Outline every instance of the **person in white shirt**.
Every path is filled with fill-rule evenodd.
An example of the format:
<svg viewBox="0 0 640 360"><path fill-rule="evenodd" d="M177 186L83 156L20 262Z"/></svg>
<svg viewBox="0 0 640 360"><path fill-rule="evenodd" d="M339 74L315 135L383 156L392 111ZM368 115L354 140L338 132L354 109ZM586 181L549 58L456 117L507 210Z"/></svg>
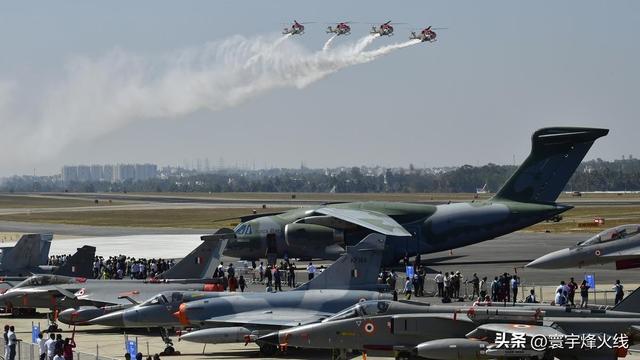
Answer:
<svg viewBox="0 0 640 360"><path fill-rule="evenodd" d="M56 340L55 339L55 334L51 333L53 334L50 334L50 338L45 342L47 357L49 360L53 359L55 351Z"/></svg>
<svg viewBox="0 0 640 360"><path fill-rule="evenodd" d="M555 304L561 306L565 305L566 303L566 292L565 287L566 289L565 282L561 281L560 285L556 288L555 297Z"/></svg>
<svg viewBox="0 0 640 360"><path fill-rule="evenodd" d="M438 297L443 297L443 293L444 285L443 280L444 282L444 278L441 271L439 271L438 274L435 275L434 280L436 283L438 291Z"/></svg>
<svg viewBox="0 0 640 360"><path fill-rule="evenodd" d="M308 276L308 280L312 280L314 278L316 270L315 266L310 262L308 266L307 267Z"/></svg>
<svg viewBox="0 0 640 360"><path fill-rule="evenodd" d="M65 360L62 354L62 352L59 352L59 353L55 355L52 359L53 360Z"/></svg>
<svg viewBox="0 0 640 360"><path fill-rule="evenodd" d="M41 332L38 334L38 338L36 341L37 346L38 344L39 352L39 360L45 360L47 351L46 346L46 342L43 338L43 334Z"/></svg>
<svg viewBox="0 0 640 360"><path fill-rule="evenodd" d="M7 333L9 352L9 356L8 360L14 360L16 355L16 352L17 338L15 334L15 330L14 326L10 326L9 332Z"/></svg>

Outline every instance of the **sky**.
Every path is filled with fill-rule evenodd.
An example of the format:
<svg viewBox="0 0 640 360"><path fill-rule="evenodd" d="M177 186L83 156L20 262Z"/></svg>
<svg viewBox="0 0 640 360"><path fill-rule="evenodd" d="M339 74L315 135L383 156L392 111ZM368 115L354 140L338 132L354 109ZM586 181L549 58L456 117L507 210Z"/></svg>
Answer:
<svg viewBox="0 0 640 360"><path fill-rule="evenodd" d="M147 162L176 165L207 158L215 166L221 157L225 163L263 167L323 167L367 165L432 167L453 165L520 162L529 154L531 132L546 126L592 126L612 129L609 135L596 143L586 158L617 159L630 154L640 156L637 139L640 133L640 50L637 27L640 22L640 1L622 1L347 1L112 1L61 1L0 2L0 134L0 175L29 174L48 175L58 173L62 165ZM326 52L321 49L329 37L325 23L352 20L352 35L334 38ZM409 31L427 26L442 27L435 43L408 43ZM397 21L393 38L367 38L371 22ZM294 19L308 22L305 35L282 38L282 28Z"/></svg>

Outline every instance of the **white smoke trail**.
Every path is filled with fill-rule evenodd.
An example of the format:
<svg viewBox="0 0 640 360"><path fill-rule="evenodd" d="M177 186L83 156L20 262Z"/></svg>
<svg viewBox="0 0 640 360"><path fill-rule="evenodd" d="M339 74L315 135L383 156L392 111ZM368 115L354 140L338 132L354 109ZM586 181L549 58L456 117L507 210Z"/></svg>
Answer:
<svg viewBox="0 0 640 360"><path fill-rule="evenodd" d="M10 106L13 94L10 86L0 86L0 124L4 128L0 133L0 140L6 148L16 148L21 144L31 144L7 157L0 158L0 163L42 160L54 155L67 146L80 140L89 141L141 119L158 118L177 118L204 108L215 111L239 104L266 91L286 87L302 88L346 67L369 62L392 51L417 43L408 42L386 46L370 51L363 51L378 36L369 35L353 43L343 45L324 51L310 52L293 42L284 41L287 37L276 39L235 37L155 58L142 58L117 49L98 59L82 57L76 59L67 66L65 81L45 88L38 101L26 111L22 105L18 111Z"/></svg>
<svg viewBox="0 0 640 360"><path fill-rule="evenodd" d="M322 51L325 52L329 50L330 46L330 45L334 39L339 35L335 34L329 38L325 43L322 48Z"/></svg>

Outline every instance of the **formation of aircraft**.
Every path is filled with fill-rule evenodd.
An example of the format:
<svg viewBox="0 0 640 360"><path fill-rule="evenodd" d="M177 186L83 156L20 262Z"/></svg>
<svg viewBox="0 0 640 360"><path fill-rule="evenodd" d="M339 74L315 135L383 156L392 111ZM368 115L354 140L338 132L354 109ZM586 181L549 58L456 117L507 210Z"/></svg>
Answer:
<svg viewBox="0 0 640 360"><path fill-rule="evenodd" d="M446 305L433 305L380 300L358 303L321 322L284 329L262 336L258 340L283 348L292 347L335 350L334 358L347 359L347 349L386 355L395 354L397 359L413 359L417 357L428 359L482 359L505 358L613 359L616 350L610 348L596 349L549 349L544 351L529 348L513 349L496 347L497 333L506 334L523 333L527 338L542 336L548 338L572 335L585 336L590 335L597 336L621 334L631 334L637 337L640 324L640 288L611 310L577 309L536 304L508 307L486 307Z"/></svg>
<svg viewBox="0 0 640 360"><path fill-rule="evenodd" d="M513 175L491 199L470 202L438 205L392 202L360 202L329 204L313 208L300 208L277 214L248 215L234 230L236 236L228 242L224 255L252 260L264 258L265 254L277 257L334 259L343 251L345 245L353 245L369 233L379 233L389 237L383 262L385 266L395 264L404 257L430 253L462 247L498 237L551 218L573 207L554 202L579 164L595 141L609 132L605 129L570 127L542 128L533 134L531 152Z"/></svg>
<svg viewBox="0 0 640 360"><path fill-rule="evenodd" d="M347 248L347 253L321 273L306 283L290 291L273 293L239 293L227 296L204 297L197 293L190 292L179 295L173 292L170 301L167 294L160 294L149 302L93 319L88 323L117 327L158 327L162 328L183 327L198 327L202 329L181 335L181 340L207 343L244 342L270 332L275 328L285 328L320 321L359 301L385 299L391 299L392 295L388 293L380 293L377 281L386 237L380 234L370 234L355 246ZM273 354L278 349L270 344L258 342L261 350L265 355Z"/></svg>
<svg viewBox="0 0 640 360"><path fill-rule="evenodd" d="M418 39L424 42L432 42L436 41L437 33L433 30L444 29L446 28L433 28L430 26L418 33L414 32L411 32L410 39ZM334 26L329 25L326 30L326 33L338 35L351 35L351 24L354 22L346 21L336 23ZM372 26L369 34L377 34L380 36L392 36L394 32L394 28L393 25L401 24L403 23L392 23L390 20L388 21L376 26ZM285 27L282 32L283 35L302 35L305 31L305 24L309 24L314 22L299 22L295 19L289 27Z"/></svg>
<svg viewBox="0 0 640 360"><path fill-rule="evenodd" d="M593 265L599 265L615 262L616 269L620 270L640 267L640 224L629 224L615 227L604 231L584 241L577 243L575 246L555 251L538 258L526 265L529 268L549 269L578 268Z"/></svg>

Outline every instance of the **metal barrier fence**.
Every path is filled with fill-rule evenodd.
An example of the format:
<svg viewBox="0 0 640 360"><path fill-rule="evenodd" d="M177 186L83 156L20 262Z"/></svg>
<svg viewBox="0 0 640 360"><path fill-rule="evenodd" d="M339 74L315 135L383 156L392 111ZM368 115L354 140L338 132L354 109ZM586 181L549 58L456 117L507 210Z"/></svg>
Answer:
<svg viewBox="0 0 640 360"><path fill-rule="evenodd" d="M16 351L15 360L39 360L40 351L39 350L39 346L30 342L18 341L16 347ZM116 359L99 355L99 348L96 344L96 354L91 354L83 352L77 351L73 351L73 359L76 360L116 360ZM0 355L6 360L10 360L5 357L5 347L4 342L0 342Z"/></svg>

